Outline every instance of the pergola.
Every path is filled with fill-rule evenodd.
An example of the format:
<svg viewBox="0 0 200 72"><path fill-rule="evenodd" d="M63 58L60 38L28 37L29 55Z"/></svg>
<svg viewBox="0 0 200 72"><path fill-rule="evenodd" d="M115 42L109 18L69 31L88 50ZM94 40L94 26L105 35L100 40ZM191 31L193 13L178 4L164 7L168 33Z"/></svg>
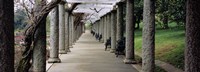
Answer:
<svg viewBox="0 0 200 72"><path fill-rule="evenodd" d="M124 63L129 64L135 63L134 58L134 16L134 0L118 1L120 0L68 0L60 2L61 1L54 0L56 5L51 4L52 8L54 8L51 12L50 15L50 57L48 61L50 63L58 63L62 61L59 58L59 54L65 54L71 50L72 46L85 30L84 26L84 22L90 21L93 25L92 26L92 30L98 35L102 35L103 37L100 41L105 43L111 37L111 48L110 52L112 53L115 51L116 41L123 38L123 32L122 28L123 20L123 8L122 4L126 4L126 46ZM13 25L14 17L14 6L13 0L0 0L0 50L1 54L0 61L0 71L5 72L14 72L14 23ZM199 0L187 0L186 29L186 38L185 61L185 72L199 72L200 68L199 67L200 63L199 56L198 57L199 51L200 27L199 23L200 15ZM142 70L145 72L154 72L154 59L155 37L155 0L144 0L143 17L143 36L142 55L143 63ZM45 51L44 47L39 46L33 50L33 60L32 58L33 68L34 72L45 72L46 64ZM37 42L39 43L46 44L45 37L47 36L43 37L44 34L38 34L39 37L35 40L40 41L42 38L44 42ZM45 6L43 10L50 11L52 9ZM48 12L44 13L39 13L38 17L41 15L45 16ZM33 27L40 25L37 22L37 25L33 25ZM36 21L40 21L36 18L35 19ZM41 24L45 27L45 24ZM57 6L57 2L59 5ZM40 17L40 19L44 17ZM43 22L40 20L41 23ZM30 62L25 62L28 63Z"/></svg>
<svg viewBox="0 0 200 72"><path fill-rule="evenodd" d="M111 39L111 48L110 53L114 53L116 49L116 41L120 40L124 37L123 24L123 4L127 4L127 10L126 14L128 15L126 18L126 56L124 62L124 63L129 64L135 63L134 54L134 33L133 6L133 2L129 2L129 0L127 2L127 3L123 0L67 0L61 2L58 7L54 8L50 15L51 20L50 41L50 51L50 57L48 61L50 63L58 63L62 61L59 58L58 54L65 54L68 52L70 52L70 48L72 48L74 43L75 43L84 31L84 23L89 22L92 24L92 31L95 32L95 35L102 36L102 39L99 41L105 43L109 39ZM58 47L59 45L59 51L58 49L57 45ZM59 25L56 24L60 23L59 24Z"/></svg>
<svg viewBox="0 0 200 72"><path fill-rule="evenodd" d="M89 21L94 22L100 19L100 17L101 17L115 8L116 3L120 2L120 0L66 0L68 4L69 8L71 5L72 4L77 3L81 3L77 5L73 11L73 13L84 13L85 15L83 20L85 21Z"/></svg>
<svg viewBox="0 0 200 72"><path fill-rule="evenodd" d="M56 44L60 43L59 44L59 53L64 54L65 54L70 51L69 47L73 47L74 42L79 38L84 31L84 26L83 24L87 22L91 22L93 24L92 27L92 31L94 31L96 36L97 35L102 36L101 42L106 42L110 37L111 39L111 48L110 52L114 54L116 46L116 41L122 39L123 37L123 33L122 29L123 23L123 5L121 4L125 4L124 1L120 0L65 0L67 1L63 1L59 4L58 9L56 7L51 13L51 23L51 28L50 41L51 39L50 47L51 45L50 57L48 61L50 63L60 62L57 51L58 49ZM134 38L133 30L134 32L133 17L133 9L131 4L130 2L126 4L131 8L128 7L130 9L126 9L130 12L126 12L130 15L127 17L126 32L126 57L124 61L124 62L129 64L131 63L135 63L134 58L134 51L133 44L134 46L133 40L134 42L133 36ZM59 22L59 26L55 24L57 24L57 22ZM58 18L59 17L58 21L54 18ZM55 38L59 38L59 43L57 41L58 39ZM74 9L70 11L69 10L69 9ZM55 28L59 28L59 30L57 29ZM55 37L55 36L59 36L59 37Z"/></svg>

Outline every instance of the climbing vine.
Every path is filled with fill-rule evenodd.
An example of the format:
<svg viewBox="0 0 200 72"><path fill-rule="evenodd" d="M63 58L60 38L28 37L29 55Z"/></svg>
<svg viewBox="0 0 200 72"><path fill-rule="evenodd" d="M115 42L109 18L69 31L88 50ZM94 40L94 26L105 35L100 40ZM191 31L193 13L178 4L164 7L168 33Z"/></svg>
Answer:
<svg viewBox="0 0 200 72"><path fill-rule="evenodd" d="M25 46L25 50L22 55L22 59L20 60L19 65L17 69L17 72L28 72L31 66L31 63L30 63L32 56L33 52L34 38L35 33L38 28L38 26L42 23L40 23L44 18L45 20L47 16L52 9L57 6L57 4L61 2L61 0L53 0L48 4L46 6L46 0L42 0L39 4L40 5L41 5L40 11L39 9L37 13L37 15L31 15L30 19L31 21L29 22L31 22L29 27L26 29L24 34L25 38L24 41L25 43L24 48ZM35 8L37 8L36 6ZM32 14L34 14L33 12Z"/></svg>

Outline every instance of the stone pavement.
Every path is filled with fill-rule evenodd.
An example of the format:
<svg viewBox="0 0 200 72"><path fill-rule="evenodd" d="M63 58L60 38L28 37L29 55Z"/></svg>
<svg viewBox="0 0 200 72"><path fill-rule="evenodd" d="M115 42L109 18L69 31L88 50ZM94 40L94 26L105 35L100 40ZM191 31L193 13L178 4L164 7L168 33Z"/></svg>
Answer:
<svg viewBox="0 0 200 72"><path fill-rule="evenodd" d="M86 31L81 37L75 44L72 49L71 47L71 52L67 54L64 54L60 55L61 63L56 63L52 64L48 70L48 72L138 72L137 70L130 65L128 64L124 64L123 61L122 57L120 57L116 58L114 54L109 52L110 51L104 51L104 47L103 43L101 43L95 40L95 38L91 35L89 31Z"/></svg>

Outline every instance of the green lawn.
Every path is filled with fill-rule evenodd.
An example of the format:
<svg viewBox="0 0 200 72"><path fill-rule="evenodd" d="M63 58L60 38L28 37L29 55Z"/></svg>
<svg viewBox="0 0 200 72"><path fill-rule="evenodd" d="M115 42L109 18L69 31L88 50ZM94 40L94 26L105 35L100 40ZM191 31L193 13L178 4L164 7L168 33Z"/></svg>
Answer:
<svg viewBox="0 0 200 72"><path fill-rule="evenodd" d="M156 30L156 34L155 39L156 37L155 44L155 55L156 59L169 63L177 67L178 68L183 69L184 67L184 55L185 39L185 32L183 28L173 28L164 30L162 29L157 28ZM141 30L136 30L135 33L135 48L136 52L140 53L141 55L142 41L142 30L140 29Z"/></svg>

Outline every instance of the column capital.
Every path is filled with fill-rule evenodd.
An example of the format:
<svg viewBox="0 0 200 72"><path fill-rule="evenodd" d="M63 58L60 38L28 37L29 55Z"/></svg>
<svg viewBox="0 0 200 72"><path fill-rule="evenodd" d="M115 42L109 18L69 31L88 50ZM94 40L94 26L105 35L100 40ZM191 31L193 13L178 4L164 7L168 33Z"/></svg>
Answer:
<svg viewBox="0 0 200 72"><path fill-rule="evenodd" d="M124 4L124 2L119 2L115 4L118 6L120 6Z"/></svg>
<svg viewBox="0 0 200 72"><path fill-rule="evenodd" d="M64 0L60 0L62 1L58 4L65 4L67 2Z"/></svg>
<svg viewBox="0 0 200 72"><path fill-rule="evenodd" d="M111 11L107 13L108 16L111 15Z"/></svg>
<svg viewBox="0 0 200 72"><path fill-rule="evenodd" d="M111 13L116 13L118 11L116 10L112 10Z"/></svg>

